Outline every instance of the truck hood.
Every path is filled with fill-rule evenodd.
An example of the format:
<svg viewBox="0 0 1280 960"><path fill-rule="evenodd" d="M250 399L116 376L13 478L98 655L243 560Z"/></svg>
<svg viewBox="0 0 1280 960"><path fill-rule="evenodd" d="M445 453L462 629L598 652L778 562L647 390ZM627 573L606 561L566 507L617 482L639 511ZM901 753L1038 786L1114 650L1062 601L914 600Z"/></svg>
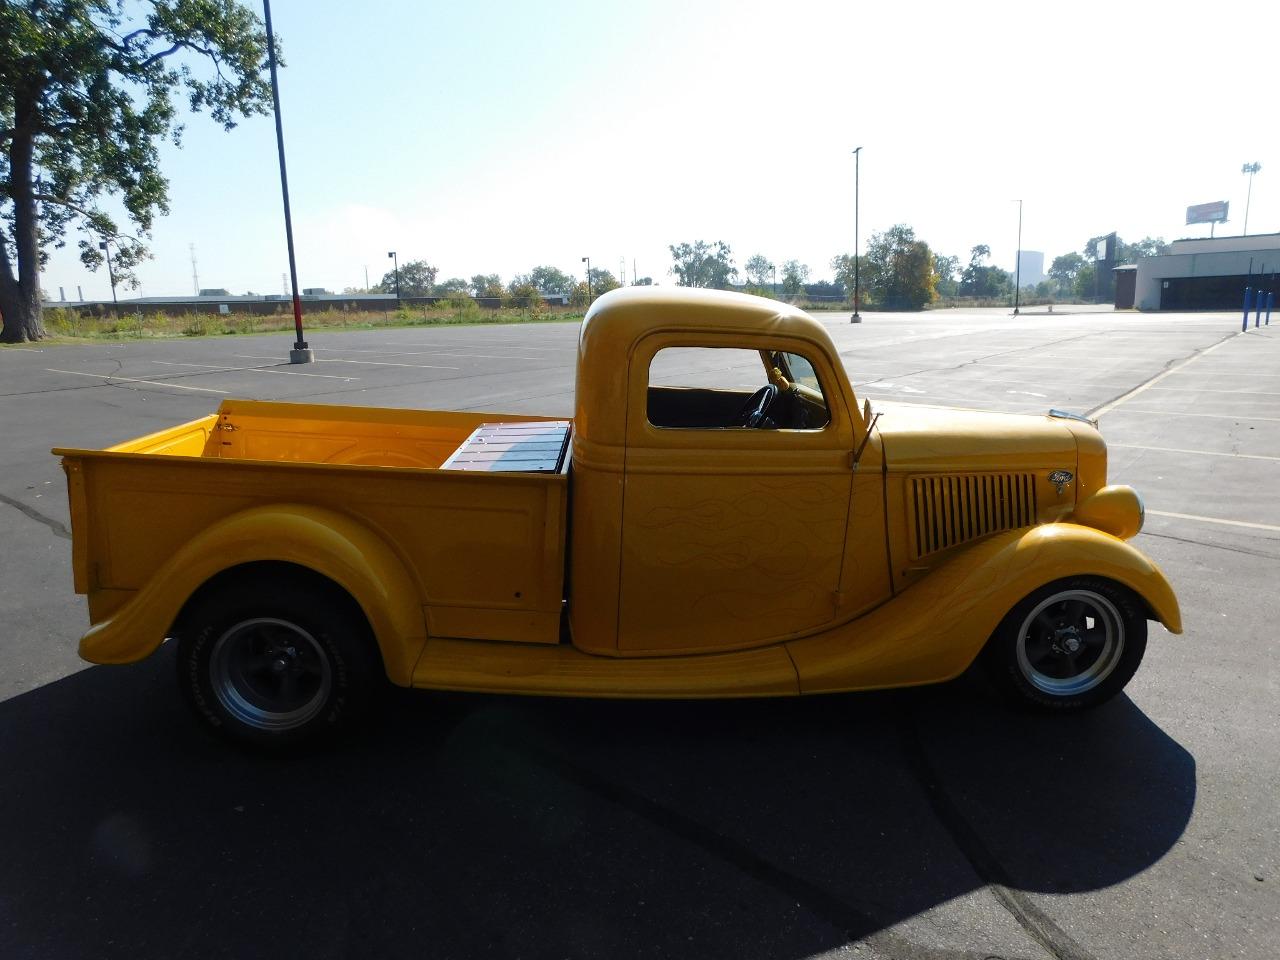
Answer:
<svg viewBox="0 0 1280 960"><path fill-rule="evenodd" d="M915 473L1061 469L1077 471L1077 443L1075 434L1065 421L1043 415L1016 415L955 408L888 402L873 403L873 412L881 414L876 426L883 443L885 458L889 471Z"/></svg>

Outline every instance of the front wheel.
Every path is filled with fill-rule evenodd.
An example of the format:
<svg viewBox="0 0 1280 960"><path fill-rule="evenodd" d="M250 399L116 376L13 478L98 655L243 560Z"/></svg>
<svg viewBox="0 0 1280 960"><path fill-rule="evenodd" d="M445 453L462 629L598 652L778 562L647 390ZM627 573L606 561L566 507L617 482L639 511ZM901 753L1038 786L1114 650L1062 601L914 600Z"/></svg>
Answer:
<svg viewBox="0 0 1280 960"><path fill-rule="evenodd" d="M358 607L349 598L303 578L288 578L266 585L241 585L200 598L184 617L178 631L178 680L185 698L209 728L234 740L254 746L283 747L327 737L353 721L366 703L376 675L372 657L373 637Z"/></svg>
<svg viewBox="0 0 1280 960"><path fill-rule="evenodd" d="M1126 586L1098 577L1076 577L1052 583L1031 594L1012 609L994 633L984 653L990 675L1004 693L1020 704L1052 712L1074 711L1098 705L1122 690L1137 670L1145 651L1147 630L1145 610L1141 602Z"/></svg>

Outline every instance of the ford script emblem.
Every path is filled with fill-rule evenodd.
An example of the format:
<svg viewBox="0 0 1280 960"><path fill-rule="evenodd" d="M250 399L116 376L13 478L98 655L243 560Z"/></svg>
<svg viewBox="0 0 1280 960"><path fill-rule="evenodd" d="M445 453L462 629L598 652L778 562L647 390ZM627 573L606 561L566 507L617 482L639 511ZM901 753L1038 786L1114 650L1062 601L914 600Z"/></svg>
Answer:
<svg viewBox="0 0 1280 960"><path fill-rule="evenodd" d="M1062 494L1065 486L1071 483L1073 479L1073 475L1070 471L1064 470L1055 470L1048 475L1049 482L1055 486L1058 494Z"/></svg>

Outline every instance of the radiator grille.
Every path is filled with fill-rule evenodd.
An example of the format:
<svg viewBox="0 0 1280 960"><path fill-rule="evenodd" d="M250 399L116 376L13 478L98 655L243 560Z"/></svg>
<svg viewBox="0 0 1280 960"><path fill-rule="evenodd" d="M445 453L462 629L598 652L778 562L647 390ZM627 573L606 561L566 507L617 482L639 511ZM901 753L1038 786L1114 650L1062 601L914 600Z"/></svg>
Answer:
<svg viewBox="0 0 1280 960"><path fill-rule="evenodd" d="M914 554L917 558L994 533L1030 525L1037 521L1035 478L1033 473L1003 473L997 474L946 475L911 478L914 527Z"/></svg>

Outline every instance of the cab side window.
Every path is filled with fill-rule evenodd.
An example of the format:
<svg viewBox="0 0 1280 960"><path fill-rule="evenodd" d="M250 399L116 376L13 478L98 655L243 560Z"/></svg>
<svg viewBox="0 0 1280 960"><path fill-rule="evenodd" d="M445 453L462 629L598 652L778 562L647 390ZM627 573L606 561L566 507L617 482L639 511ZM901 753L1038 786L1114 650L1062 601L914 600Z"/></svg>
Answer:
<svg viewBox="0 0 1280 960"><path fill-rule="evenodd" d="M670 347L660 350L650 363L647 410L649 422L656 427L692 429L823 429L831 420L823 392L811 362L796 354L736 348Z"/></svg>

